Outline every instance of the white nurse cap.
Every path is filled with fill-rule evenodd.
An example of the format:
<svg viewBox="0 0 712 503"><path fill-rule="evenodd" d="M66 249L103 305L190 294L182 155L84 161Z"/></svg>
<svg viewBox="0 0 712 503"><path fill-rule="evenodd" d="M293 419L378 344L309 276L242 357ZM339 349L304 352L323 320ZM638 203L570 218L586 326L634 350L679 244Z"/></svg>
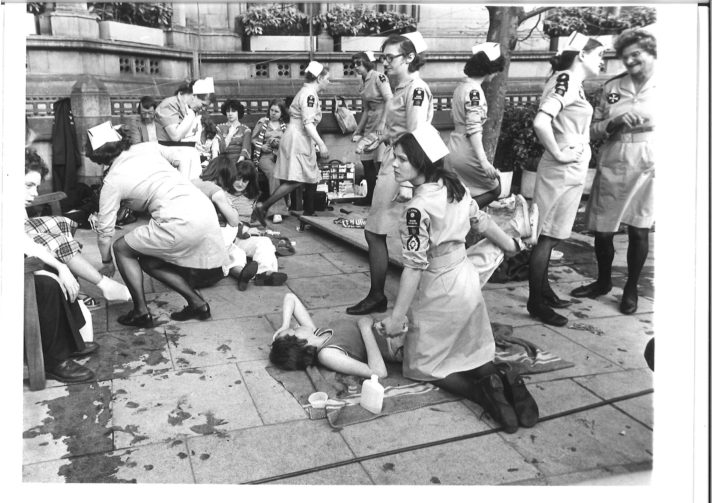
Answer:
<svg viewBox="0 0 712 503"><path fill-rule="evenodd" d="M193 90L193 94L212 94L215 92L214 87L214 82L212 77L207 77L204 79L199 79L195 81L192 88Z"/></svg>
<svg viewBox="0 0 712 503"><path fill-rule="evenodd" d="M89 138L92 149L96 150L108 143L119 141L123 138L116 130L122 126L119 125L112 127L111 121L107 121L99 125L91 128L86 131Z"/></svg>
<svg viewBox="0 0 712 503"><path fill-rule="evenodd" d="M403 34L403 36L409 39L413 43L416 53L421 53L427 50L427 45L421 33L417 31Z"/></svg>
<svg viewBox="0 0 712 503"><path fill-rule="evenodd" d="M431 162L435 162L441 159L447 155L449 151L436 129L431 124L423 124L411 132Z"/></svg>
<svg viewBox="0 0 712 503"><path fill-rule="evenodd" d="M483 51L487 57L491 62L497 60L501 55L501 51L500 44L491 42L484 42L476 45L472 47L472 51L473 55Z"/></svg>
<svg viewBox="0 0 712 503"><path fill-rule="evenodd" d="M365 51L364 53L370 62L375 62L376 60L376 58L373 52L374 51L367 50L369 51Z"/></svg>
<svg viewBox="0 0 712 503"><path fill-rule="evenodd" d="M317 77L320 75L323 69L323 65L316 61L311 61L308 65L305 70L305 72L308 72L314 76Z"/></svg>
<svg viewBox="0 0 712 503"><path fill-rule="evenodd" d="M588 42L590 37L577 32L573 32L568 38L565 43L564 47L562 48L561 52L568 51L574 51L579 52L583 50Z"/></svg>

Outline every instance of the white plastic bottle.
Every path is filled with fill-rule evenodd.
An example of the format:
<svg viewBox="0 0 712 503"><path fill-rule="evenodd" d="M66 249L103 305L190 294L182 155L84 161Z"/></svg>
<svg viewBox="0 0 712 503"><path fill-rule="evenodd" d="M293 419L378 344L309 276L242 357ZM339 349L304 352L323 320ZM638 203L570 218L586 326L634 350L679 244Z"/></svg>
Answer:
<svg viewBox="0 0 712 503"><path fill-rule="evenodd" d="M384 394L384 388L378 381L378 376L372 375L370 380L365 380L362 386L360 405L367 410L375 414L379 414L382 410Z"/></svg>

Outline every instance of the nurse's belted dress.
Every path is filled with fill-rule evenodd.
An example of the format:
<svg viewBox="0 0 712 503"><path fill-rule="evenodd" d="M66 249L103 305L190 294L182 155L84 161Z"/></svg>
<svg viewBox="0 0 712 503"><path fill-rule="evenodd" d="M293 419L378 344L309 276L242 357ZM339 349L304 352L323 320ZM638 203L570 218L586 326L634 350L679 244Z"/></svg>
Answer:
<svg viewBox="0 0 712 503"><path fill-rule="evenodd" d="M289 108L290 121L280 143L274 174L276 178L283 180L307 183L317 183L319 176L316 152L314 142L307 132L305 126L309 124L319 125L322 117L320 102L316 90L316 84L305 83L295 96Z"/></svg>
<svg viewBox="0 0 712 503"><path fill-rule="evenodd" d="M625 73L608 81L604 86L600 101L594 112L591 134L592 139L606 139L600 150L597 170L587 208L586 223L589 230L600 232L616 232L622 223L641 228L650 228L654 222L654 208L653 189L655 170L653 151L654 115L656 109L654 103L656 83L654 74L637 92L629 75ZM630 111L635 111L650 118L644 124L633 128L625 128L611 135L606 134L606 129L612 118Z"/></svg>
<svg viewBox="0 0 712 503"><path fill-rule="evenodd" d="M385 111L385 100L389 99L393 96L388 78L382 73L375 70L370 70L361 84L359 91L363 105L363 113L367 115L366 123L362 132L363 136L371 134L375 134ZM363 161L372 160L376 162L380 162L383 155L384 147L382 143L374 150L369 152L363 151L359 157Z"/></svg>
<svg viewBox="0 0 712 503"><path fill-rule="evenodd" d="M448 202L447 189L441 182L426 183L415 188L413 199L408 203L400 222L400 234L403 247L403 266L424 270L409 314L410 324L405 343L403 374L410 379L426 381L441 379L452 373L474 369L494 360L495 344L476 269L467 258L465 251L465 237L470 228L471 197L468 191L460 202Z"/></svg>
<svg viewBox="0 0 712 503"><path fill-rule="evenodd" d="M546 150L542 156L538 165L533 201L538 205L540 213L538 235L544 235L558 239L567 239L570 235L583 191L591 153L589 142L589 130L593 109L585 97L582 82L567 70L554 73L545 85L538 110L552 117L552 127L555 139L561 151L571 146L584 151L580 161L563 164L559 162Z"/></svg>

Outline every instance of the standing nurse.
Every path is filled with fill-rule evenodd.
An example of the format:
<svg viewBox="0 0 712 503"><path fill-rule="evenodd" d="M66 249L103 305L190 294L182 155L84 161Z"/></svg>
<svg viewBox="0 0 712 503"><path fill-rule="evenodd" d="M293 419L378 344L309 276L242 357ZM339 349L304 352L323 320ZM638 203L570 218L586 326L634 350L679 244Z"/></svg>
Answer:
<svg viewBox="0 0 712 503"><path fill-rule="evenodd" d="M555 312L551 307L565 307L571 303L558 298L550 286L548 279L548 269L551 252L560 241L569 238L582 194L591 153L589 143L589 128L593 111L584 94L583 79L597 74L602 64L603 47L601 43L578 33L574 33L568 38L566 48L551 59L553 73L545 85L538 112L534 119L534 130L545 151L538 165L534 196L534 200L539 209L538 243L532 250L530 258L528 313L546 324L564 326L568 322L567 318Z"/></svg>
<svg viewBox="0 0 712 503"><path fill-rule="evenodd" d="M371 289L365 299L346 309L347 314L358 315L387 311L387 299L384 291L388 263L387 234L396 228L398 220L403 209L403 203L412 197L412 186L405 181L402 185L394 178L393 167L395 157L392 145L403 135L414 130L420 125L431 122L433 115L432 94L428 86L420 77L418 71L425 63L422 53L427 47L423 38L419 31L402 35L391 35L382 46L385 73L396 83L394 93L386 110L386 117L384 141L387 146L378 176L371 206L365 229L365 235L368 246Z"/></svg>
<svg viewBox="0 0 712 503"><path fill-rule="evenodd" d="M452 114L454 129L450 136L448 147L451 153L445 160L446 167L454 169L477 203L480 209L484 208L498 197L501 190L498 171L487 158L482 141L483 126L487 119L487 104L482 84L489 76L501 71L505 67L499 44L488 42L472 47L473 54L464 67L464 73L468 76L455 88L452 104Z"/></svg>
<svg viewBox="0 0 712 503"><path fill-rule="evenodd" d="M627 71L605 83L600 102L594 112L591 134L592 138L606 140L600 150L598 168L587 207L586 226L595 233L595 252L598 264L598 277L596 282L575 289L570 293L575 297L597 297L611 291L611 270L614 254L613 236L622 222L627 224L629 240L627 257L628 275L619 309L624 315L636 312L638 299L637 286L640 274L648 253L648 233L654 221L653 208L653 183L655 171L652 143L655 106L654 101L656 84L654 70L657 52L655 37L647 31L639 28L624 31L616 40L614 46Z"/></svg>

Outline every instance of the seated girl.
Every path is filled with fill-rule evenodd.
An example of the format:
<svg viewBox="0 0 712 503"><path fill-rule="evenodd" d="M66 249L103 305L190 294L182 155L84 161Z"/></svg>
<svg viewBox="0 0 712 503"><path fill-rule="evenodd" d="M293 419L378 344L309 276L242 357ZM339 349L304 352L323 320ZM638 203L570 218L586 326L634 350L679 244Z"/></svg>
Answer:
<svg viewBox="0 0 712 503"><path fill-rule="evenodd" d="M369 317L362 317L356 322L352 319L339 320L330 324L329 328L317 328L305 307L294 294L288 293L284 296L282 315L282 325L274 334L269 359L276 366L285 370L300 370L319 363L330 369L344 374L367 378L373 375L383 378L387 376L385 361L402 362L404 336L390 338L386 338L374 333L372 328L374 321ZM293 315L299 325L295 328L289 328Z"/></svg>
<svg viewBox="0 0 712 503"><path fill-rule="evenodd" d="M250 216L259 196L258 177L257 170L253 162L248 160L238 162L236 166L228 157L221 154L209 164L201 176L201 180L212 182L222 189L227 195L227 199L243 220L237 231L237 236L233 244L257 264L256 274L253 279L256 286L281 286L287 279L287 274L279 272L275 246L270 238L259 235L260 231L254 228L249 228L246 222ZM241 262L234 263L238 267L245 267L246 258Z"/></svg>

